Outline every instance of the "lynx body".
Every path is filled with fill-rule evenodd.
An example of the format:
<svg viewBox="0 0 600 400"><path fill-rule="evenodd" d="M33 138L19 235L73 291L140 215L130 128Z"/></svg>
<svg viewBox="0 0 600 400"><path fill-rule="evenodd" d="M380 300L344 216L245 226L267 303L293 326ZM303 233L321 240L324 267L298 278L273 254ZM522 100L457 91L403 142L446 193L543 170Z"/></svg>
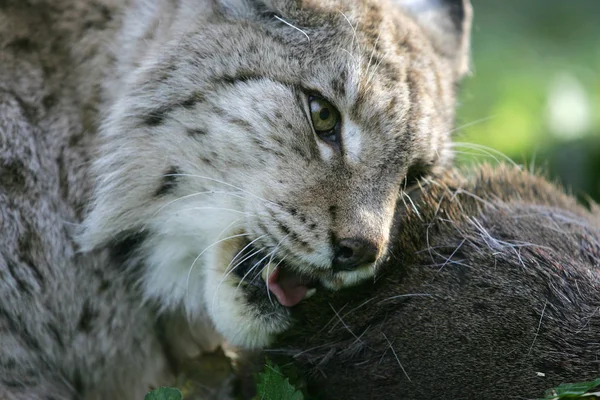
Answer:
<svg viewBox="0 0 600 400"><path fill-rule="evenodd" d="M290 308L320 287L338 289L372 277L387 255L395 207L407 179L444 169L451 159L450 134L453 125L455 84L466 71L470 7L461 1L293 0L10 0L0 3L0 353L0 397L11 399L140 399L150 387L168 383L182 358L215 348L224 340L247 349L263 346L291 325Z"/></svg>

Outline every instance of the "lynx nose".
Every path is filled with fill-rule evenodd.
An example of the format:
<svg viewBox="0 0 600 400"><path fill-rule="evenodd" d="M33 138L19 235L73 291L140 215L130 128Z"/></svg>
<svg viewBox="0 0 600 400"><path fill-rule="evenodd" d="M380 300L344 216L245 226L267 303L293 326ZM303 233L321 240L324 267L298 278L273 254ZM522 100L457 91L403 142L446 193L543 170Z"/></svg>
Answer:
<svg viewBox="0 0 600 400"><path fill-rule="evenodd" d="M333 268L335 272L344 271L350 271L362 265L374 262L377 258L378 250L377 246L373 243L367 240L359 238L345 238L337 241L335 245L335 253L333 263Z"/></svg>

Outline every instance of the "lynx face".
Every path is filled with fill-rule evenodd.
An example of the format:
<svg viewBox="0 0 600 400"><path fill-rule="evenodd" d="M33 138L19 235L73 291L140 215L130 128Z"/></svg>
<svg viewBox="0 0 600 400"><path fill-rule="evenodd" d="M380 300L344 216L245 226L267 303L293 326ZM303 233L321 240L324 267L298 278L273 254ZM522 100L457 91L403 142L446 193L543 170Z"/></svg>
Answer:
<svg viewBox="0 0 600 400"><path fill-rule="evenodd" d="M454 84L463 72L469 8L459 2L407 1L405 5L372 0L350 1L220 0L180 26L176 15L171 25L159 29L150 21L143 40L151 42L135 62L121 61L122 80L116 84L102 131L101 154L94 166L99 178L92 207L81 240L86 249L109 246L139 282L144 293L167 310L183 306L192 318L207 318L229 342L248 347L262 346L290 325L290 308L320 287L338 289L372 277L386 253L396 203L403 198L403 188L410 176L440 169L450 160L449 137L453 122Z"/></svg>

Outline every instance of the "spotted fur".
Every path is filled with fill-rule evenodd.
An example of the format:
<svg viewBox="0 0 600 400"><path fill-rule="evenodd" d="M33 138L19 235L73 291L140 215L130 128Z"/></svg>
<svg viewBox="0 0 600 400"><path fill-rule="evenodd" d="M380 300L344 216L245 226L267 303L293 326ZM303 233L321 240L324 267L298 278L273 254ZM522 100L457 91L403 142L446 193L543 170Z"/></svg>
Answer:
<svg viewBox="0 0 600 400"><path fill-rule="evenodd" d="M456 83L466 73L470 12L467 1L397 0L57 0L9 0L0 2L0 232L0 398L19 399L82 398L141 398L146 389L169 381L185 348L195 347L194 354L212 349L225 340L244 347L261 347L291 324L289 309L269 300L267 289L256 285L258 270L242 279L230 267L247 243L262 253L255 266L269 259L335 290L371 277L387 254L395 206L408 177L442 171L452 159L449 144L453 121ZM334 146L315 135L307 111L307 96L320 95L336 107L342 117L339 137ZM376 248L376 261L352 270L332 268L336 244L340 239L360 237Z"/></svg>

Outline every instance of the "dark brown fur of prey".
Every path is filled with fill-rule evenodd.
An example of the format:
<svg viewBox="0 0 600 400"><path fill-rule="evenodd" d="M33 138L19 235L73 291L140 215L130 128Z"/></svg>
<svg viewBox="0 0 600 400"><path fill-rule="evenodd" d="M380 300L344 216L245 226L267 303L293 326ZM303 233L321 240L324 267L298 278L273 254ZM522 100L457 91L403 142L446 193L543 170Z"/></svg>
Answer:
<svg viewBox="0 0 600 400"><path fill-rule="evenodd" d="M310 375L309 391L320 399L519 399L543 397L545 390L564 382L587 380L600 377L600 227L597 210L590 212L558 188L539 177L507 167L495 169L482 167L469 177L455 172L424 188L420 199L415 200L416 210L407 200L406 215L401 217L395 255L377 282L333 294L321 293L298 307L296 326L267 354L283 364L291 354L296 367Z"/></svg>

